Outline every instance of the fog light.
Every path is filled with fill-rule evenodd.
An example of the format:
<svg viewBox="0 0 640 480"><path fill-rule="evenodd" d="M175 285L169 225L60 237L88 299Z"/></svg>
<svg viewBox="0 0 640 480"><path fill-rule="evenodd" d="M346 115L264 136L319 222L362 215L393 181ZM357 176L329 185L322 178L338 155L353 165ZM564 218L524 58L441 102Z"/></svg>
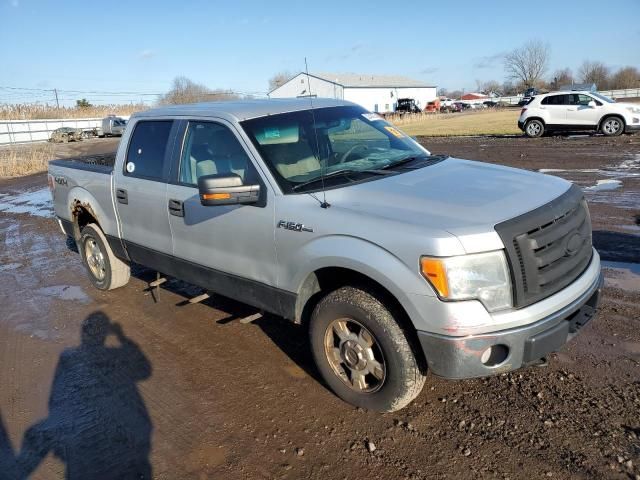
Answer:
<svg viewBox="0 0 640 480"><path fill-rule="evenodd" d="M481 357L481 361L484 365L489 367L493 367L502 363L506 360L509 354L509 348L505 345L498 344L500 345L495 345L488 348L484 351Z"/></svg>

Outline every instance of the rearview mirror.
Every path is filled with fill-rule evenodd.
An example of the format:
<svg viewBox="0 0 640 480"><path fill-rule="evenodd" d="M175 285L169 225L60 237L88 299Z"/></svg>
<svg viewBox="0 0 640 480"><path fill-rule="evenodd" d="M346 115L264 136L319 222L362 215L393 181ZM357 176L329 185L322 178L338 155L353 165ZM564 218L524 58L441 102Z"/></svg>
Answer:
<svg viewBox="0 0 640 480"><path fill-rule="evenodd" d="M596 108L596 106L597 106L595 101L593 100L592 100L588 102L588 107L592 108Z"/></svg>
<svg viewBox="0 0 640 480"><path fill-rule="evenodd" d="M202 176L198 178L198 187L201 204L205 206L209 206L239 204L252 204L258 202L260 191L260 185L244 185L240 176L236 174L215 174L211 175Z"/></svg>

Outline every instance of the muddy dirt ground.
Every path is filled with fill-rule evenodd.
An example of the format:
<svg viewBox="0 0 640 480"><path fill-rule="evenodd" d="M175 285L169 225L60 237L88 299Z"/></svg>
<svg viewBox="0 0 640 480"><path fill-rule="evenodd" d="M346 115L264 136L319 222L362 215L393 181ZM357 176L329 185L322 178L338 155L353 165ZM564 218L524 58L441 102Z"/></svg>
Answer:
<svg viewBox="0 0 640 480"><path fill-rule="evenodd" d="M574 340L551 358L547 367L534 367L495 377L455 382L429 377L423 393L404 411L382 415L353 408L336 398L317 377L302 328L272 316L244 325L237 320L253 312L250 308L216 296L200 305L182 306L185 298L200 291L173 280L162 286L157 304L146 288L154 273L140 268L126 287L108 293L92 289L78 257L52 220L45 175L0 181L0 447L0 478L9 477L13 456L30 465L35 479L63 478L67 467L69 478L87 478L87 467L112 479L127 471L152 472L153 478L421 479L426 478L599 478L640 479L640 140L638 136L613 139L595 137L423 139L431 151L530 169L545 169L583 185L591 208L595 243L605 262L606 285L600 316ZM116 149L117 140L97 140L63 147L68 155L101 153Z"/></svg>

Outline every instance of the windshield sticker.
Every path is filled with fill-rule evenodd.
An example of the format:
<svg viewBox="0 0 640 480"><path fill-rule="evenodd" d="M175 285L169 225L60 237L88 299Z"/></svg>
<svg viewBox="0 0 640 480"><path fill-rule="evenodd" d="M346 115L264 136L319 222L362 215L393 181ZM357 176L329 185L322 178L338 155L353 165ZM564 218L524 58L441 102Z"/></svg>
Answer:
<svg viewBox="0 0 640 480"><path fill-rule="evenodd" d="M370 121L382 120L384 119L380 116L374 113L364 113L361 115L365 118Z"/></svg>
<svg viewBox="0 0 640 480"><path fill-rule="evenodd" d="M280 131L278 127L268 127L264 129L264 138L267 139L271 139L280 138Z"/></svg>
<svg viewBox="0 0 640 480"><path fill-rule="evenodd" d="M386 130L397 138L404 138L405 136L404 134L395 128L390 126L384 126L385 130Z"/></svg>

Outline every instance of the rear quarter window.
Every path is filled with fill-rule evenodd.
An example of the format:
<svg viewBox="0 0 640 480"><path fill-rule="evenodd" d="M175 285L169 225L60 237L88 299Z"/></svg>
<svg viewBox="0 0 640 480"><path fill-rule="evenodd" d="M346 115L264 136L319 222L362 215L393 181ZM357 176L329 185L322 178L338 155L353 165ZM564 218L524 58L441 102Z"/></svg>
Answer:
<svg viewBox="0 0 640 480"><path fill-rule="evenodd" d="M174 122L170 120L150 120L148 121L139 121L136 125L129 144L124 169L124 175L160 181L163 180L165 160L171 131Z"/></svg>

